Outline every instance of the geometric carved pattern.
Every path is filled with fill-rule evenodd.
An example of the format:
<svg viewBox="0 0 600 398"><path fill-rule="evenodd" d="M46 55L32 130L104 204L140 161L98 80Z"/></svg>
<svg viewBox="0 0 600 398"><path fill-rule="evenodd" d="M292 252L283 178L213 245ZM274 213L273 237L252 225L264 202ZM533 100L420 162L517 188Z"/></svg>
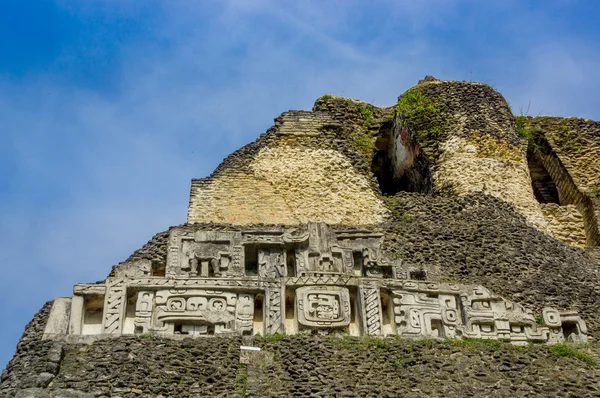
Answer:
<svg viewBox="0 0 600 398"><path fill-rule="evenodd" d="M363 303L363 307L365 312L366 332L370 335L381 335L381 310L379 289L374 287L363 287L361 288Z"/></svg>
<svg viewBox="0 0 600 398"><path fill-rule="evenodd" d="M339 287L313 286L309 286L296 289L298 322L300 325L312 327L325 327L327 328L345 326L349 325L350 321L350 302L348 289Z"/></svg>
<svg viewBox="0 0 600 398"><path fill-rule="evenodd" d="M515 344L525 344L529 341L554 343L566 340L578 342L587 342L587 329L582 319L573 312L560 312L549 307L543 310L542 325L538 324L536 318L519 304L502 299L480 286L474 286L405 282L401 289L392 290L393 311L397 335L416 338L425 337L463 337L494 339L511 342Z"/></svg>
<svg viewBox="0 0 600 398"><path fill-rule="evenodd" d="M266 324L266 333L271 335L283 332L282 323L282 297L280 289L269 289L266 293L268 311L267 312L267 316L265 320Z"/></svg>
<svg viewBox="0 0 600 398"><path fill-rule="evenodd" d="M250 294L242 293L244 294L239 294L238 298L236 314L236 329L243 334L252 334L253 328L254 302L254 295Z"/></svg>
<svg viewBox="0 0 600 398"><path fill-rule="evenodd" d="M210 325L214 327L214 334L219 334L228 331L232 331L235 327L234 323L237 297L236 293L199 289L172 289L156 291L156 297L155 318L156 322L173 324L178 323L184 325L182 332L186 332L185 328L191 327L192 334L208 334Z"/></svg>
<svg viewBox="0 0 600 398"><path fill-rule="evenodd" d="M126 288L122 286L112 286L108 288L105 302L104 311L104 333L109 334L120 334L122 327L122 318L124 311L124 307L126 299Z"/></svg>
<svg viewBox="0 0 600 398"><path fill-rule="evenodd" d="M495 295L483 287L428 281L437 271L426 266L415 269L399 260L386 259L381 248L385 235L367 230L335 228L323 223L292 226L212 227L204 231L193 226L174 227L169 234L165 277L154 276L151 260L130 261L120 265L103 284L76 285L73 292L79 300L72 300L73 324L84 314L83 324L88 332L117 335L127 332L168 334L179 333L189 335L279 333L312 329L319 333L349 333L355 335L373 335L392 334L412 338L468 337L494 339L520 344L531 342L557 343L564 341L586 342L587 336L586 324L575 312L544 308L540 317L536 317L520 305ZM98 298L104 295L102 328L98 328ZM74 327L72 333L80 335L83 331ZM125 309L126 305L135 305L135 310Z"/></svg>

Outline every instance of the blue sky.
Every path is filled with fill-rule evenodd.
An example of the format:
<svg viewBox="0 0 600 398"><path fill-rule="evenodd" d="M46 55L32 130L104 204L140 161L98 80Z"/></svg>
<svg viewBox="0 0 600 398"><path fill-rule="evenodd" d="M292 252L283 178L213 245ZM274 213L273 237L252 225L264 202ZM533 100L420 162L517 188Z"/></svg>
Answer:
<svg viewBox="0 0 600 398"><path fill-rule="evenodd" d="M191 178L207 176L226 155L263 133L279 113L291 109L310 109L317 96L332 93L362 99L378 105L393 105L398 95L428 74L444 79L484 81L496 87L517 111L531 103L530 114L588 117L600 121L600 2L594 0L532 1L375 0L371 1L264 0L230 1L134 0L1 0L0 5L0 260L2 271L0 279L0 369L8 362L25 325L46 300L71 294L73 283L103 280L111 268L148 240L154 233L185 221Z"/></svg>

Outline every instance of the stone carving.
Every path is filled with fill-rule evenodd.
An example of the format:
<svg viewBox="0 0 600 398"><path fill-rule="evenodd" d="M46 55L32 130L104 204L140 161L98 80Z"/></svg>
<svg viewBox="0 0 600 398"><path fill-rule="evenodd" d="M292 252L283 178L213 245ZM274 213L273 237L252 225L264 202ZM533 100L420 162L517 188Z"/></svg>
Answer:
<svg viewBox="0 0 600 398"><path fill-rule="evenodd" d="M172 278L185 277L189 278L202 277L223 277L236 275L241 276L240 258L241 250L239 245L242 241L240 232L220 231L197 231L178 228L171 231L170 235L166 276Z"/></svg>
<svg viewBox="0 0 600 398"><path fill-rule="evenodd" d="M252 334L253 330L254 304L254 298L252 294L240 294L238 298L236 314L236 322L237 330L244 334Z"/></svg>
<svg viewBox="0 0 600 398"><path fill-rule="evenodd" d="M346 286L351 285L358 286L358 279L352 276L348 275L326 275L324 276L304 276L288 278L286 281L286 285L291 286L314 285L326 285L337 286L335 285Z"/></svg>
<svg viewBox="0 0 600 398"><path fill-rule="evenodd" d="M531 342L558 343L564 341L586 342L587 330L585 323L575 312L545 308L538 318L520 305L495 295L483 287L430 281L438 271L425 265L418 268L400 261L386 261L381 250L383 234L361 230L336 230L325 224L310 223L306 226L253 228L249 230L199 230L189 227L175 228L170 232L166 277L150 276L150 260L120 264L103 284L75 285L70 305L56 306L49 321L62 326L52 329L63 330L67 324L67 334L82 335L106 334L116 336L127 333L186 334L192 336L267 333L291 333L308 329L323 333L342 333L369 335L393 334L410 338L457 338L466 337L494 339L520 344ZM286 314L294 314L295 319L283 319L285 297L294 308L285 308ZM48 333L49 339L60 333Z"/></svg>
<svg viewBox="0 0 600 398"><path fill-rule="evenodd" d="M126 290L124 286L117 285L108 287L106 296L105 296L103 332L107 334L120 334L122 329L122 325L125 302L126 302Z"/></svg>
<svg viewBox="0 0 600 398"><path fill-rule="evenodd" d="M265 278L274 278L286 276L286 265L285 267L283 252L281 248L258 248L258 272L260 277Z"/></svg>
<svg viewBox="0 0 600 398"><path fill-rule="evenodd" d="M234 246L232 249L232 259L231 276L243 276L244 272L242 255L243 251L243 246Z"/></svg>
<svg viewBox="0 0 600 398"><path fill-rule="evenodd" d="M136 260L122 263L114 267L113 274L115 277L124 278L136 278L149 277L151 274L152 261L145 259L139 259L141 260Z"/></svg>
<svg viewBox="0 0 600 398"><path fill-rule="evenodd" d="M444 284L406 282L403 286L404 290L392 290L396 329L397 335L409 337L466 337L503 340L518 344L524 344L529 341L554 343L564 341L566 336L571 341L582 342L587 341L587 329L582 319L573 312L561 312L548 307L543 310L542 325L538 324L535 317L520 305L503 299L494 295L481 286L474 287Z"/></svg>
<svg viewBox="0 0 600 398"><path fill-rule="evenodd" d="M243 234L243 244L246 245L250 244L259 245L284 245L284 235L283 231L262 231L258 232L254 231L249 231L244 233Z"/></svg>
<svg viewBox="0 0 600 398"><path fill-rule="evenodd" d="M304 287L296 289L297 305L298 323L303 326L312 327L323 327L330 328L348 326L350 322L350 304L349 293L346 288L338 287L315 286L313 287Z"/></svg>
<svg viewBox="0 0 600 398"><path fill-rule="evenodd" d="M140 291L137 297L135 317L134 326L135 324L135 333L148 333L150 328L154 305L153 301L155 293L152 291Z"/></svg>
<svg viewBox="0 0 600 398"><path fill-rule="evenodd" d="M367 286L360 289L362 295L365 323L366 333L370 335L381 335L381 317L380 294L378 287L369 287Z"/></svg>
<svg viewBox="0 0 600 398"><path fill-rule="evenodd" d="M456 323L458 319L456 297L451 295L432 295L426 292L414 292L392 291L394 310L395 322L397 326L397 334L409 337L455 337L455 331Z"/></svg>
<svg viewBox="0 0 600 398"><path fill-rule="evenodd" d="M192 334L218 334L234 330L235 311L237 298L235 293L198 289L170 289L156 291L154 318L158 323L167 323L181 327L180 332Z"/></svg>
<svg viewBox="0 0 600 398"><path fill-rule="evenodd" d="M267 316L265 320L265 332L268 334L275 334L283 332L282 315L282 295L280 289L270 289L266 291L267 305Z"/></svg>

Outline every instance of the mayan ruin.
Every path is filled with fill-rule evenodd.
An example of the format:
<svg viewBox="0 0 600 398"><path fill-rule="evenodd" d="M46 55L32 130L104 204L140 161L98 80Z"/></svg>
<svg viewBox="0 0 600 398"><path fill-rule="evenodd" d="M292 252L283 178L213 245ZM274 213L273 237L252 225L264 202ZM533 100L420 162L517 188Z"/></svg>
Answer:
<svg viewBox="0 0 600 398"><path fill-rule="evenodd" d="M428 75L387 107L330 94L317 98L311 111L285 111L263 135L226 157L210 176L193 176L186 221L154 235L146 244L118 265L106 264L106 280L75 284L72 295L49 301L27 326L15 354L0 378L0 397L201 397L458 396L600 396L600 287L600 122L587 119L518 115L495 89L485 83L438 80ZM572 356L556 354L562 350L576 350ZM422 382L435 373L435 383Z"/></svg>

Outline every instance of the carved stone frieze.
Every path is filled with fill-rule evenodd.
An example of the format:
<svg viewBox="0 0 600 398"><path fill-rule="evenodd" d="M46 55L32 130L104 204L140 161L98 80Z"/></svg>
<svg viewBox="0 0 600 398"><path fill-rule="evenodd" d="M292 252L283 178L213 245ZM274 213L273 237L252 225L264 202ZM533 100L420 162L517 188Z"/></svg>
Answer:
<svg viewBox="0 0 600 398"><path fill-rule="evenodd" d="M572 341L582 342L587 341L587 329L583 320L573 312L568 313L571 317L568 321L563 313L551 308L543 309L542 324L538 324L535 316L516 303L500 298L481 286L473 286L446 284L405 282L402 290L393 290L394 319L397 335L411 337L465 337L504 340L517 344L523 344L529 341L546 342L554 343L564 341L566 336Z"/></svg>
<svg viewBox="0 0 600 398"><path fill-rule="evenodd" d="M159 324L172 324L178 327L181 333L196 334L219 334L235 330L235 314L237 298L236 293L198 289L170 289L156 291L155 301L154 320Z"/></svg>
<svg viewBox="0 0 600 398"><path fill-rule="evenodd" d="M241 256L241 233L229 231L198 231L182 228L175 228L170 233L166 275L170 278L222 277L243 275Z"/></svg>
<svg viewBox="0 0 600 398"><path fill-rule="evenodd" d="M327 328L344 327L349 325L351 315L349 294L348 289L341 287L317 286L309 286L296 289L297 314L299 324L306 327Z"/></svg>
<svg viewBox="0 0 600 398"><path fill-rule="evenodd" d="M381 334L382 318L380 299L380 292L378 287L371 285L372 286L367 285L360 288L362 302L362 306L364 311L364 321L366 334L376 336Z"/></svg>
<svg viewBox="0 0 600 398"><path fill-rule="evenodd" d="M258 249L258 273L261 278L279 278L286 275L286 266L284 260L284 254L282 248L278 247L267 247Z"/></svg>
<svg viewBox="0 0 600 398"><path fill-rule="evenodd" d="M282 303L283 305L281 289L277 288L267 289L265 296L267 301L267 313L265 319L265 333L271 335L281 333L283 333Z"/></svg>
<svg viewBox="0 0 600 398"><path fill-rule="evenodd" d="M137 333L148 333L151 326L151 324L154 306L154 301L155 291L140 291L137 297L134 326Z"/></svg>
<svg viewBox="0 0 600 398"><path fill-rule="evenodd" d="M114 285L107 288L105 299L104 308L103 333L108 334L121 334L126 300L126 289L124 286Z"/></svg>
<svg viewBox="0 0 600 398"><path fill-rule="evenodd" d="M483 287L431 281L437 271L424 266L417 269L399 261L389 261L382 253L383 234L365 230L337 230L326 224L310 223L304 226L285 226L255 227L245 230L199 230L189 226L171 229L169 240L166 273L164 277L152 275L151 263L147 260L121 264L103 283L75 285L72 298L58 306L51 313L55 323L68 334L102 334L116 336L133 333L180 334L192 336L214 335L294 333L309 329L319 333L346 333L354 335L396 335L409 338L458 338L465 337L495 339L520 344L531 342L558 343L564 341L586 342L587 338L586 323L574 312L546 307L538 317L522 306L498 296Z"/></svg>
<svg viewBox="0 0 600 398"><path fill-rule="evenodd" d="M253 330L254 308L254 294L244 293L238 295L237 307L236 312L236 329L242 334L252 334Z"/></svg>

